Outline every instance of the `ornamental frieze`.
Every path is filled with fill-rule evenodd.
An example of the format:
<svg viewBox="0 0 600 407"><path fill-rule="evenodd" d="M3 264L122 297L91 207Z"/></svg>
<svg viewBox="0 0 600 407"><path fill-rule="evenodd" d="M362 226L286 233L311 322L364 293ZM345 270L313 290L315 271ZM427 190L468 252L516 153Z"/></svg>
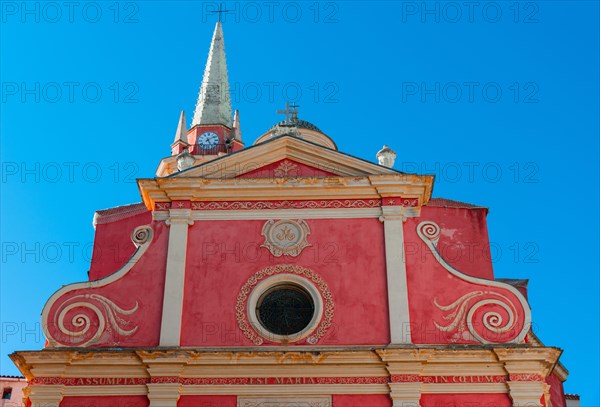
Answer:
<svg viewBox="0 0 600 407"><path fill-rule="evenodd" d="M441 384L448 383L468 383L472 384L481 383L506 383L509 379L505 376L501 375L489 376L484 376L465 375L461 376L423 376L419 379L423 383L437 383Z"/></svg>
<svg viewBox="0 0 600 407"><path fill-rule="evenodd" d="M539 382L543 382L545 378L541 375L537 373L512 373L509 375L510 381L519 381L532 382L530 381Z"/></svg>
<svg viewBox="0 0 600 407"><path fill-rule="evenodd" d="M545 381L540 374L513 374L509 376L499 375L450 375L436 376L404 375L400 374L388 376L307 376L294 377L274 376L240 377L187 377L169 376L141 377L37 377L31 380L30 385L100 386L121 386L155 384L179 384L187 386L244 385L252 386L259 385L279 385L283 386L294 385L355 385L401 383L417 382L427 384L475 384L506 383L510 381Z"/></svg>
<svg viewBox="0 0 600 407"><path fill-rule="evenodd" d="M381 200L377 198L370 199L314 200L284 200L262 201L204 201L192 202L192 209L197 210L242 210L285 209L331 209L354 208L378 208L381 204Z"/></svg>
<svg viewBox="0 0 600 407"><path fill-rule="evenodd" d="M261 201L257 200L249 201L188 201L156 202L154 206L154 211L167 211L170 209L187 209L208 211L213 210L262 210L285 209L346 209L369 208L377 208L383 206L394 206L415 207L419 206L419 198L391 197L385 198L349 199L325 199L303 200L279 200Z"/></svg>
<svg viewBox="0 0 600 407"><path fill-rule="evenodd" d="M32 379L30 383L32 385L54 385L77 386L120 386L141 385L145 385L150 382L148 378L124 377L70 377L66 378L62 377L37 377Z"/></svg>

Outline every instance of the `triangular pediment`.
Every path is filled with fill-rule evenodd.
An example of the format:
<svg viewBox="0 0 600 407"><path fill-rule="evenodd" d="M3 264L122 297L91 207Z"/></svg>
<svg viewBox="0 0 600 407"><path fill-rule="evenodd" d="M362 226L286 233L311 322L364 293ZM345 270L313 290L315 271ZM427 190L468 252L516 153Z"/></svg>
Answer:
<svg viewBox="0 0 600 407"><path fill-rule="evenodd" d="M284 135L220 158L202 164L172 175L169 177L192 177L229 179L241 177L246 178L286 177L325 177L329 176L356 177L375 175L386 175L399 174L399 172L362 159L345 154L293 136Z"/></svg>
<svg viewBox="0 0 600 407"><path fill-rule="evenodd" d="M335 169L329 167L325 168L309 165L287 158L266 165L262 165L257 168L253 169L241 174L236 178L261 178L286 177L290 178L297 177L325 177L338 176L339 174L332 172Z"/></svg>

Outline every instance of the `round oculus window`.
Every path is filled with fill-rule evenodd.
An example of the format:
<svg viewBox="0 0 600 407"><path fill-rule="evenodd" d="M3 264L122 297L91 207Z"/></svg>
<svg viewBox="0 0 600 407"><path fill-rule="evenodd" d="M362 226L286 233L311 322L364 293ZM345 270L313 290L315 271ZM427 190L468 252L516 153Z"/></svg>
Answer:
<svg viewBox="0 0 600 407"><path fill-rule="evenodd" d="M272 287L262 294L257 303L256 314L261 325L268 331L276 335L289 336L299 333L309 326L313 318L315 311L315 305L311 296L304 288L298 285L286 283L288 284L280 284Z"/></svg>

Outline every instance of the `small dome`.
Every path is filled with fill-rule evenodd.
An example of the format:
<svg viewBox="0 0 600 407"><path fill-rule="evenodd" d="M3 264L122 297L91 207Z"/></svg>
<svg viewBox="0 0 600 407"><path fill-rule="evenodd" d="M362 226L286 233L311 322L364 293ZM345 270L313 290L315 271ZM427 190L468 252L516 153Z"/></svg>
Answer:
<svg viewBox="0 0 600 407"><path fill-rule="evenodd" d="M307 121L292 117L294 118L288 120L284 120L272 126L269 130L270 132L280 126L285 127L293 127L302 128L319 132L323 133L318 127L311 123Z"/></svg>
<svg viewBox="0 0 600 407"><path fill-rule="evenodd" d="M298 119L296 115L293 115L292 117L277 123L271 127L268 131L257 139L254 143L254 145L264 142L274 137L283 136L287 135L308 141L337 151L337 147L334 141L313 124L304 120Z"/></svg>

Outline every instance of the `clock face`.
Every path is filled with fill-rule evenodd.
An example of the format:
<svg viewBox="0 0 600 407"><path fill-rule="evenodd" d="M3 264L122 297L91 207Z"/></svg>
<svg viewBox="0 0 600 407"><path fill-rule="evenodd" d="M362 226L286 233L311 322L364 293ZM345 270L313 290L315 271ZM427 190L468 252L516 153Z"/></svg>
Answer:
<svg viewBox="0 0 600 407"><path fill-rule="evenodd" d="M219 142L219 137L216 133L212 132L206 132L202 134L198 138L197 142L199 146L203 149L207 149L214 148Z"/></svg>

